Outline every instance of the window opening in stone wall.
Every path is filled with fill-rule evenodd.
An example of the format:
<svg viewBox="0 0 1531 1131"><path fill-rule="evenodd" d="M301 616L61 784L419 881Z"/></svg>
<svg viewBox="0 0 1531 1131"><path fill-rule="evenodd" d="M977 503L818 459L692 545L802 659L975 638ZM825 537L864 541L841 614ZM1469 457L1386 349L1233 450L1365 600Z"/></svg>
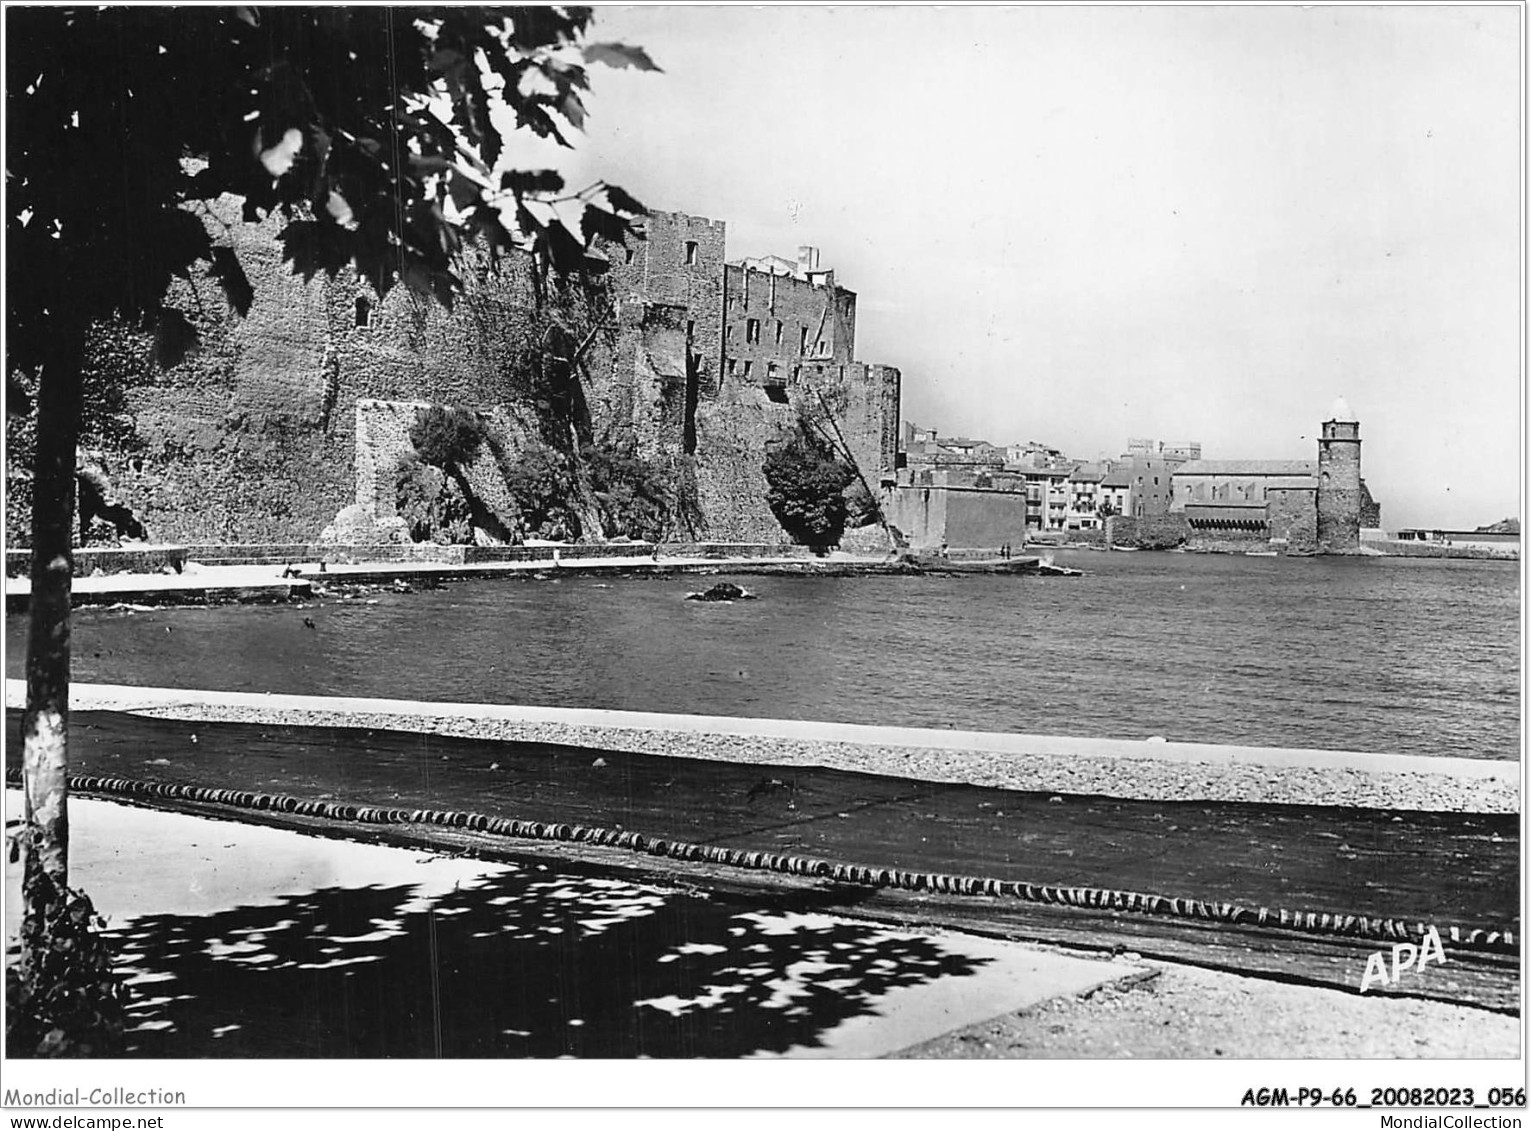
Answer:
<svg viewBox="0 0 1531 1131"><path fill-rule="evenodd" d="M687 265L695 265L698 260L698 245L696 241L686 241L685 246L685 261Z"/></svg>
<svg viewBox="0 0 1531 1131"><path fill-rule="evenodd" d="M753 361L746 359L743 364L743 376L747 379L751 378L753 363Z"/></svg>
<svg viewBox="0 0 1531 1131"><path fill-rule="evenodd" d="M729 358L727 361L727 374L730 378L736 376L737 360L733 358Z"/></svg>
<svg viewBox="0 0 1531 1131"><path fill-rule="evenodd" d="M734 326L730 324L725 327L725 344L732 344L734 333Z"/></svg>
<svg viewBox="0 0 1531 1131"><path fill-rule="evenodd" d="M746 341L751 344L758 344L760 339L760 320L751 318L747 322L747 326Z"/></svg>
<svg viewBox="0 0 1531 1131"><path fill-rule="evenodd" d="M694 335L695 324L694 320L688 320L686 324L686 336L688 342L694 339Z"/></svg>
<svg viewBox="0 0 1531 1131"><path fill-rule="evenodd" d="M359 328L364 328L370 325L370 302L365 296L358 296L355 301L355 325Z"/></svg>
<svg viewBox="0 0 1531 1131"><path fill-rule="evenodd" d="M806 325L801 328L801 334L799 351L800 355L806 355L808 351L808 329Z"/></svg>
<svg viewBox="0 0 1531 1131"><path fill-rule="evenodd" d="M775 344L778 348L781 346L783 337L783 323L777 320L775 328Z"/></svg>

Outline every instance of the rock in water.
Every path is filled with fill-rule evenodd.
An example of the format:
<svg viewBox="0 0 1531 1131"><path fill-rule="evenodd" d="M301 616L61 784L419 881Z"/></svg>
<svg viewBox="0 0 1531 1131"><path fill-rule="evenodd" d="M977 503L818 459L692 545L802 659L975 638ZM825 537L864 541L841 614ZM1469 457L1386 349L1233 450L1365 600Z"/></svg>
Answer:
<svg viewBox="0 0 1531 1131"><path fill-rule="evenodd" d="M741 587L728 582L719 582L704 592L694 592L687 594L686 600L693 600L715 602L754 599L754 595Z"/></svg>

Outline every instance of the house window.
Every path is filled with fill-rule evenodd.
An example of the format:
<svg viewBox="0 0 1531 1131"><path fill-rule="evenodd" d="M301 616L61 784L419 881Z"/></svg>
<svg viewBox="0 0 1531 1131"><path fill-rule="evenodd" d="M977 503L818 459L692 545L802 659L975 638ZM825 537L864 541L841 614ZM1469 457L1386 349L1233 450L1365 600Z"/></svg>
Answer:
<svg viewBox="0 0 1531 1131"><path fill-rule="evenodd" d="M794 366L792 369L792 380L795 384L800 378L801 370L801 366Z"/></svg>
<svg viewBox="0 0 1531 1131"><path fill-rule="evenodd" d="M732 344L733 340L734 326L731 324L726 326L725 331L725 344Z"/></svg>
<svg viewBox="0 0 1531 1131"><path fill-rule="evenodd" d="M747 379L751 377L753 364L751 360L746 359L743 364L743 376Z"/></svg>
<svg viewBox="0 0 1531 1131"><path fill-rule="evenodd" d="M783 335L783 322L777 321L775 328L775 345L779 348L781 346Z"/></svg>
<svg viewBox="0 0 1531 1131"><path fill-rule="evenodd" d="M746 341L751 344L758 344L760 339L760 326L759 319L747 319L747 326Z"/></svg>
<svg viewBox="0 0 1531 1131"><path fill-rule="evenodd" d="M727 361L727 373L730 378L736 375L737 360L734 358L729 358Z"/></svg>
<svg viewBox="0 0 1531 1131"><path fill-rule="evenodd" d="M685 246L685 261L687 265L695 265L698 260L698 244L694 241L686 241Z"/></svg>
<svg viewBox="0 0 1531 1131"><path fill-rule="evenodd" d="M370 303L366 297L360 296L355 299L355 325L359 328L366 328L370 322Z"/></svg>
<svg viewBox="0 0 1531 1131"><path fill-rule="evenodd" d="M808 328L804 325L801 329L801 334L799 351L800 355L807 355L808 332Z"/></svg>

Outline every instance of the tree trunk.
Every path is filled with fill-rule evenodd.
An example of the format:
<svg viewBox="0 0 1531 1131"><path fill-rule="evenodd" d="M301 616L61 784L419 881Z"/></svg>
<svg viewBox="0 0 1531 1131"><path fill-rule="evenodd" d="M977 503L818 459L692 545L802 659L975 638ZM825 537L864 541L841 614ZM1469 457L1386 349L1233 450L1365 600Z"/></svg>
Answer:
<svg viewBox="0 0 1531 1131"><path fill-rule="evenodd" d="M65 899L68 884L67 737L70 663L70 622L76 446L79 420L81 337L65 330L58 348L41 373L38 396L32 527L33 545L26 672L27 688L22 730L26 862L23 881L24 906L23 962L32 948L47 945L46 929L53 908Z"/></svg>

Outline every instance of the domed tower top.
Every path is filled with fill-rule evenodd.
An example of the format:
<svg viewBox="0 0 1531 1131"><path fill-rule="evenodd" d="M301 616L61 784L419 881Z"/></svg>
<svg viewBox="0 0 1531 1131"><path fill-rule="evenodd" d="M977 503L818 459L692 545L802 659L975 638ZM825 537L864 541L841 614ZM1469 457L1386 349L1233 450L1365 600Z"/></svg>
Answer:
<svg viewBox="0 0 1531 1131"><path fill-rule="evenodd" d="M1340 395L1333 403L1328 420L1356 423L1358 419L1352 412L1345 397Z"/></svg>

